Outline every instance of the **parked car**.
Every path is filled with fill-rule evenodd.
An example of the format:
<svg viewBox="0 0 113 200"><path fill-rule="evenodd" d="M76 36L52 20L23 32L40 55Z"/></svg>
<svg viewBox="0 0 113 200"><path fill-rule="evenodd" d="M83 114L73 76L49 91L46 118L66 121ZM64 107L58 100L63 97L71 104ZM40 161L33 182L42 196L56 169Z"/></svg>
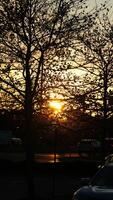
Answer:
<svg viewBox="0 0 113 200"><path fill-rule="evenodd" d="M96 139L86 138L88 139L84 138L86 139L82 139L79 143L78 141L77 147L77 151L80 156L80 157L84 158L93 159L101 159L101 157L103 145L101 139L100 141ZM113 138L105 138L104 145L105 156L106 155L108 155L113 153Z"/></svg>
<svg viewBox="0 0 113 200"><path fill-rule="evenodd" d="M109 137L106 137L105 140L105 146L106 154L112 154L113 152L113 138Z"/></svg>
<svg viewBox="0 0 113 200"><path fill-rule="evenodd" d="M111 162L101 167L93 178L88 182L87 186L82 186L81 188L74 192L73 196L73 200L105 200L113 200L113 163Z"/></svg>
<svg viewBox="0 0 113 200"><path fill-rule="evenodd" d="M101 144L100 141L99 141L95 139L82 139L77 145L77 152L79 153L80 157L85 158L95 159L99 157L98 156L100 155L101 148Z"/></svg>

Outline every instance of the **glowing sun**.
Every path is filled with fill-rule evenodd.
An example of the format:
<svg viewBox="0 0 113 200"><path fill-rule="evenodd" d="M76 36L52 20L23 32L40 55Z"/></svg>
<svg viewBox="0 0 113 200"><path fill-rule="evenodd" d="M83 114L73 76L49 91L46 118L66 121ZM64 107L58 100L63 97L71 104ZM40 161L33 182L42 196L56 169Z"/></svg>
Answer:
<svg viewBox="0 0 113 200"><path fill-rule="evenodd" d="M49 105L55 112L59 113L57 112L61 112L63 104L61 103L63 102L52 100L54 101L50 101L49 104Z"/></svg>

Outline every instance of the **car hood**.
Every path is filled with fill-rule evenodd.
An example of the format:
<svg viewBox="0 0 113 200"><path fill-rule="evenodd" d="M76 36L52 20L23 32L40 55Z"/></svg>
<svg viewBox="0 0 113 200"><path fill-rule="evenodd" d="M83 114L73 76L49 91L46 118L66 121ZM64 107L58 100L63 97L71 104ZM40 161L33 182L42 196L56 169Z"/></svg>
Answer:
<svg viewBox="0 0 113 200"><path fill-rule="evenodd" d="M75 192L74 196L76 196L79 198L77 199L83 200L81 199L87 200L85 199L90 200L105 200L110 199L108 200L113 200L113 187L112 189L104 188L106 187L94 186L85 186L81 188L76 192Z"/></svg>

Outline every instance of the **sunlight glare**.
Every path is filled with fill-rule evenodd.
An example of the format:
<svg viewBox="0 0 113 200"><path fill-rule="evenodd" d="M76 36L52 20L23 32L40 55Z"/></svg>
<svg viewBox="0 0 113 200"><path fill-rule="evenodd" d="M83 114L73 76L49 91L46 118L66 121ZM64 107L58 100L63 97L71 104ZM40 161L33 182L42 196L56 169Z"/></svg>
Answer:
<svg viewBox="0 0 113 200"><path fill-rule="evenodd" d="M50 100L49 105L55 112L61 112L63 104L62 106L62 103L59 101L57 101L53 100L55 101L51 101Z"/></svg>

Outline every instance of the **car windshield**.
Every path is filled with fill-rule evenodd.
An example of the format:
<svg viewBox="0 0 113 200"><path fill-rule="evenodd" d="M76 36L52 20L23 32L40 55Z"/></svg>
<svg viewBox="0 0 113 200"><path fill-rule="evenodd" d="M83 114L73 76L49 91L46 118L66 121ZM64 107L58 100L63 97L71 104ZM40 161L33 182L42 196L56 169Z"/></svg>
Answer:
<svg viewBox="0 0 113 200"><path fill-rule="evenodd" d="M106 188L112 188L113 190L113 165L111 166L106 166L101 169L94 177L90 183L90 185L94 186L98 186Z"/></svg>

